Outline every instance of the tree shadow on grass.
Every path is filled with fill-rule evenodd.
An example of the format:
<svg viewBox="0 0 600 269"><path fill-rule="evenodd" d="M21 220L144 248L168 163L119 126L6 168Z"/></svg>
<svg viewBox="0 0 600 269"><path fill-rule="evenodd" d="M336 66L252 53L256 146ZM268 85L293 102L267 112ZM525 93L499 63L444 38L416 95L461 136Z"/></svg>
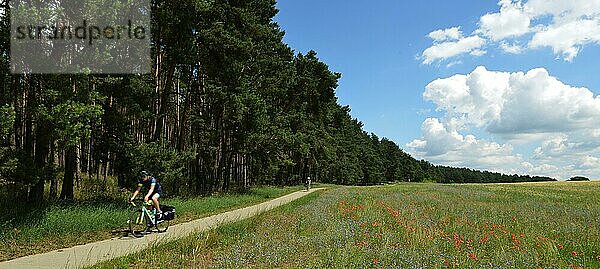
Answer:
<svg viewBox="0 0 600 269"><path fill-rule="evenodd" d="M45 200L42 204L38 204L27 202L26 193L21 186L6 186L0 186L0 206L1 210L0 215L0 238L8 236L11 233L16 233L27 228L43 223L47 213L64 210L75 210L85 208L108 208L122 210L128 209L127 199L119 195L112 195L106 194L88 197L94 197L83 200L76 201L70 200L66 201L62 200Z"/></svg>

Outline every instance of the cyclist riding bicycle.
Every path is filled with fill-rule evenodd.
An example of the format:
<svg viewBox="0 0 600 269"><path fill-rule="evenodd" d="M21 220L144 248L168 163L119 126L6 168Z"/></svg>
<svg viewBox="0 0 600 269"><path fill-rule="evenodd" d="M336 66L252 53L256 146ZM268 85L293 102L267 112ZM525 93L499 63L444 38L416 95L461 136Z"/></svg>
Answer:
<svg viewBox="0 0 600 269"><path fill-rule="evenodd" d="M133 194L130 200L133 201L140 191L142 187L145 187L149 190L144 198L144 203L151 199L154 206L156 210L156 214L159 219L162 215L162 211L161 211L158 199L162 194L162 190L161 186L155 178L149 175L149 173L143 170L140 175L140 181L138 182L138 186L137 190Z"/></svg>

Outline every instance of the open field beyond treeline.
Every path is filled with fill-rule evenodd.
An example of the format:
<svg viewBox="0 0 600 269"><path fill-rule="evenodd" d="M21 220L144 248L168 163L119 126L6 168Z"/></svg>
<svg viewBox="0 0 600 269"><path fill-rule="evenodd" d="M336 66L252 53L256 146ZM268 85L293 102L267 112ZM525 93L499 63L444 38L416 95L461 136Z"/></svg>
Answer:
<svg viewBox="0 0 600 269"><path fill-rule="evenodd" d="M290 204L253 218L152 248L140 253L97 265L100 268L126 267L141 268L159 267L168 268L239 268L243 267L260 268L414 268L600 268L600 182L582 183L548 183L508 185L470 185L404 184L376 187L342 187L316 193Z"/></svg>

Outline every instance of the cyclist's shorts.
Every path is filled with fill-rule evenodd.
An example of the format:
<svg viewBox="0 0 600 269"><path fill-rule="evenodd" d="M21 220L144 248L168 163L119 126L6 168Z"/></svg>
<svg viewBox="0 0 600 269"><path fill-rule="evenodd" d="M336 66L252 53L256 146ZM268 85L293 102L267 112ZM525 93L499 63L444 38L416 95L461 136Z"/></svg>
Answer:
<svg viewBox="0 0 600 269"><path fill-rule="evenodd" d="M156 193L151 197L154 198L158 199L160 196L160 194L158 193Z"/></svg>

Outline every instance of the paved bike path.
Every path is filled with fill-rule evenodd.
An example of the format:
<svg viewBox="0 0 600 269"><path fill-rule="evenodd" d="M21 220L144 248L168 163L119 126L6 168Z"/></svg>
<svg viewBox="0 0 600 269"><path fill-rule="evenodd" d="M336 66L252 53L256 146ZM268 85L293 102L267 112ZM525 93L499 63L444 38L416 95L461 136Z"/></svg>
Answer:
<svg viewBox="0 0 600 269"><path fill-rule="evenodd" d="M140 238L127 237L121 238L115 238L106 240L40 254L23 257L3 262L0 262L0 269L10 269L75 268L87 266L140 251L156 244L163 243L181 238L196 232L200 232L212 229L222 224L242 220L254 216L290 202L318 190L323 188L318 188L307 191L300 191L287 195L259 204L203 218L169 227L168 231L164 233L153 233Z"/></svg>

